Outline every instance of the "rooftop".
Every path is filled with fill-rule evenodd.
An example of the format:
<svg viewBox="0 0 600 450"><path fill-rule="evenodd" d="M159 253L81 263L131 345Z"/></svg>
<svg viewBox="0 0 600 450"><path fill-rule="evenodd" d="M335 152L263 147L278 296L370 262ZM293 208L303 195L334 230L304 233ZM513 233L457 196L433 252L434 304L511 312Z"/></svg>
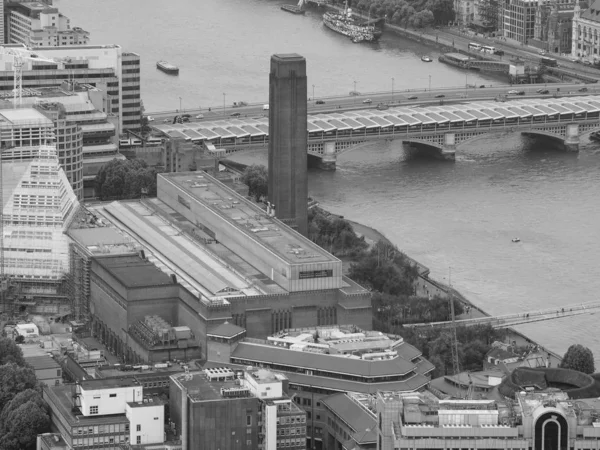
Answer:
<svg viewBox="0 0 600 450"><path fill-rule="evenodd" d="M139 386L139 382L132 377L122 377L118 378L111 378L101 379L85 380L80 382L81 389L86 390L95 390L106 389L121 388L128 387Z"/></svg>
<svg viewBox="0 0 600 450"><path fill-rule="evenodd" d="M220 376L212 376L204 371L198 371L177 375L170 377L173 381L187 389L188 396L194 402L234 399L244 397L251 397L250 391L239 383L234 372L228 369L223 369ZM230 393L234 395L223 395ZM213 370L213 374L217 371Z"/></svg>
<svg viewBox="0 0 600 450"><path fill-rule="evenodd" d="M228 338L232 338L239 335L243 334L246 330L234 324L228 323L230 322L225 322L211 329L207 332L207 336L214 336Z"/></svg>
<svg viewBox="0 0 600 450"><path fill-rule="evenodd" d="M26 362L34 368L34 370L55 369L60 369L60 366L53 358L46 354L46 355L27 357L25 359Z"/></svg>
<svg viewBox="0 0 600 450"><path fill-rule="evenodd" d="M139 288L153 286L164 286L173 284L173 280L166 274L158 269L155 265L148 261L143 259L138 255L132 255L130 256L122 255L120 256L96 257L95 261L120 282L127 288Z"/></svg>
<svg viewBox="0 0 600 450"><path fill-rule="evenodd" d="M267 215L265 211L210 175L192 173L170 173L157 175L181 189L222 219L236 227L238 231L249 239L259 242L289 264L299 264L333 262L339 262L339 260L308 239L286 226L278 220Z"/></svg>
<svg viewBox="0 0 600 450"><path fill-rule="evenodd" d="M119 254L135 253L137 250L131 239L121 233L115 228L103 226L91 226L88 228L75 228L73 227L83 225L75 219L67 233L74 241L94 255Z"/></svg>
<svg viewBox="0 0 600 450"><path fill-rule="evenodd" d="M7 125L22 125L35 124L39 126L44 126L53 127L53 123L51 120L35 109L31 108L22 108L18 109L5 109L0 111L0 127Z"/></svg>
<svg viewBox="0 0 600 450"><path fill-rule="evenodd" d="M332 411L356 433L353 437L358 443L372 443L376 442L376 431L377 424L375 415L364 408L344 393L339 393L323 398L321 401L326 407Z"/></svg>

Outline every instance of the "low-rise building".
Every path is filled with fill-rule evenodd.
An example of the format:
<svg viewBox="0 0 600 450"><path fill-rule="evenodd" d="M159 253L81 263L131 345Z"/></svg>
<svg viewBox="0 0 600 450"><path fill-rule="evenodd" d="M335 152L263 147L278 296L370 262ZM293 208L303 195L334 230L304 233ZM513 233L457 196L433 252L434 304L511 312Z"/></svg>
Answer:
<svg viewBox="0 0 600 450"><path fill-rule="evenodd" d="M25 361L34 369L36 377L40 383L51 386L56 386L61 385L63 381L62 374L62 368L56 361L54 358L46 354L40 356L26 357Z"/></svg>
<svg viewBox="0 0 600 450"><path fill-rule="evenodd" d="M344 393L338 393L324 398L321 402L325 406L326 424L323 435L324 448L334 450L340 449L349 450L373 450L377 448L377 420L371 395Z"/></svg>
<svg viewBox="0 0 600 450"><path fill-rule="evenodd" d="M48 404L53 428L57 430L70 448L82 448L99 447L109 450L118 450L123 443L140 444L156 444L164 442L164 405L157 399L144 399L142 386L131 378L120 378L116 379L88 380L74 385L44 386L43 397Z"/></svg>

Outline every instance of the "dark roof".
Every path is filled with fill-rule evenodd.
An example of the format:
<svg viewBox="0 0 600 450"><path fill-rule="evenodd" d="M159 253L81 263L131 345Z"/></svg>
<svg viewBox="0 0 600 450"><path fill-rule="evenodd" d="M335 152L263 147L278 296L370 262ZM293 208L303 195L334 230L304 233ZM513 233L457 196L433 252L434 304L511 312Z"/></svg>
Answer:
<svg viewBox="0 0 600 450"><path fill-rule="evenodd" d="M495 347L497 348L492 348L485 356L486 361L489 357L492 357L501 360L513 358L518 357L519 355L507 350L501 349L503 348Z"/></svg>
<svg viewBox="0 0 600 450"><path fill-rule="evenodd" d="M207 334L209 336L217 336L221 337L230 338L234 337L246 331L245 329L229 322L225 322L208 331Z"/></svg>
<svg viewBox="0 0 600 450"><path fill-rule="evenodd" d="M25 361L32 366L34 370L52 369L60 369L60 365L51 357L48 355L43 355L41 356L25 357Z"/></svg>
<svg viewBox="0 0 600 450"><path fill-rule="evenodd" d="M80 382L81 388L85 390L92 390L105 389L125 387L134 386L140 386L139 382L132 376L127 377L113 378L96 379L90 380L84 380Z"/></svg>
<svg viewBox="0 0 600 450"><path fill-rule="evenodd" d="M152 263L143 259L137 255L122 255L111 257L98 257L94 258L96 262L120 282L125 288L134 288L169 285L174 283L168 275L161 271Z"/></svg>
<svg viewBox="0 0 600 450"><path fill-rule="evenodd" d="M323 398L321 402L334 413L352 429L356 434L352 437L359 443L376 442L376 435L373 431L376 427L376 419L363 408L350 399L346 394L340 393Z"/></svg>
<svg viewBox="0 0 600 450"><path fill-rule="evenodd" d="M407 374L415 370L416 366L411 362L399 357L392 359L377 361L373 361L335 356L324 354L296 351L270 345L259 345L249 342L241 341L233 352L232 357L257 362L269 363L306 369L316 369L336 373L371 377Z"/></svg>
<svg viewBox="0 0 600 450"><path fill-rule="evenodd" d="M581 13L581 18L586 19L591 21L600 22L600 0L595 0L588 9L587 9Z"/></svg>

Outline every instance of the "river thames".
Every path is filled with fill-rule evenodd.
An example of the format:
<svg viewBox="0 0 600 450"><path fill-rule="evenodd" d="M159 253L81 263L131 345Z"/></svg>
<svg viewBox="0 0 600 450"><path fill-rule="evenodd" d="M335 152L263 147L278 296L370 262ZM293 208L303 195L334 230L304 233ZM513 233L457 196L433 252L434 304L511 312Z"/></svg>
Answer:
<svg viewBox="0 0 600 450"><path fill-rule="evenodd" d="M578 155L568 154L530 143L515 135L478 140L458 149L455 163L409 158L399 142L377 142L340 155L336 172L309 171L309 191L326 209L378 229L401 249L430 268L434 277L445 282L451 266L452 284L472 301L493 315L553 307L595 300L600 289L600 147L584 138ZM224 92L229 105L234 101L262 102L267 100L269 55L296 52L307 58L309 90L315 85L315 96L347 95L356 80L358 92L390 90L393 76L395 91L427 87L431 75L432 87L464 86L466 73L437 62L426 64L419 60L423 53L437 59L438 51L385 33L379 44L355 44L323 27L315 10L302 17L282 12L277 0L179 0L167 3L156 0L104 0L60 0L61 12L70 17L72 26L79 26L91 32L91 44L117 44L142 56L142 98L148 111L176 109L182 96L183 109L222 105ZM590 347L600 362L600 335L595 314L516 327L523 333L561 354L574 342ZM266 150L259 150L234 156L238 162L267 164ZM170 77L155 69L155 62L163 58L180 67L180 77ZM468 73L468 84L498 84L497 78ZM513 237L520 237L521 243L511 243Z"/></svg>

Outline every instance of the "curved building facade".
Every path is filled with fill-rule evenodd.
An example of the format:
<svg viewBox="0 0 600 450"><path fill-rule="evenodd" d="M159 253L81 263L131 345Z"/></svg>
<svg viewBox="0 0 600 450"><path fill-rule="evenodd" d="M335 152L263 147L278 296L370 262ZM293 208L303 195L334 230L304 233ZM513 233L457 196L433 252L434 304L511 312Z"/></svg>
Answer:
<svg viewBox="0 0 600 450"><path fill-rule="evenodd" d="M60 165L64 171L69 181L78 200L83 200L83 143L81 127L75 123L69 123L64 119L59 119L55 121L56 127L57 153Z"/></svg>

